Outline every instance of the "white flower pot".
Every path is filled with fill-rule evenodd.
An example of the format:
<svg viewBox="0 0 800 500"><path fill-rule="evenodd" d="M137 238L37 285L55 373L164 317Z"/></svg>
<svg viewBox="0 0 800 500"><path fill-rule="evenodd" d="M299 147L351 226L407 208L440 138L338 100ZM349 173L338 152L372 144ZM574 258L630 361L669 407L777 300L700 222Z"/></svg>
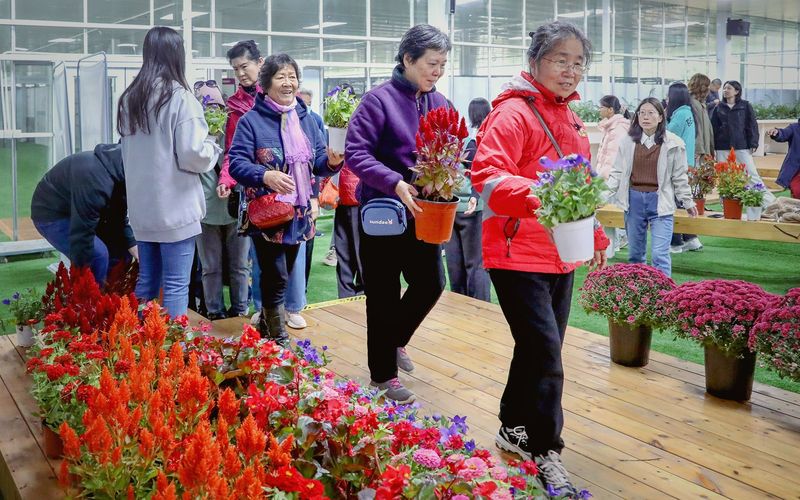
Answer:
<svg viewBox="0 0 800 500"><path fill-rule="evenodd" d="M553 238L560 257L562 261L568 263L583 262L591 260L594 256L594 216L576 221L561 223L553 227Z"/></svg>
<svg viewBox="0 0 800 500"><path fill-rule="evenodd" d="M328 144L330 148L334 151L338 153L344 153L345 147L345 139L347 131L347 128L342 128L328 127Z"/></svg>
<svg viewBox="0 0 800 500"><path fill-rule="evenodd" d="M30 325L16 325L16 342L17 346L24 347L29 347L33 345L34 341L34 336L32 328Z"/></svg>
<svg viewBox="0 0 800 500"><path fill-rule="evenodd" d="M748 221L756 221L760 220L762 211L761 205L756 207L746 207L746 216Z"/></svg>

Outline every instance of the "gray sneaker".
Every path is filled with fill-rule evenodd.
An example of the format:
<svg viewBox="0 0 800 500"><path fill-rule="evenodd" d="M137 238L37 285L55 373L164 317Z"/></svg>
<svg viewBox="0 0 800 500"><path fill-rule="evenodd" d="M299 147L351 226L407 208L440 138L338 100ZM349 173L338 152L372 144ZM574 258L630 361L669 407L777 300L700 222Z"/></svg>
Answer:
<svg viewBox="0 0 800 500"><path fill-rule="evenodd" d="M403 386L399 379L395 377L383 383L377 383L373 381L370 382L370 386L375 387L384 392L383 396L388 399L394 400L399 404L407 404L412 402L415 400L415 396L413 392Z"/></svg>
<svg viewBox="0 0 800 500"><path fill-rule="evenodd" d="M396 360L398 368L410 374L414 369L414 365L404 346L399 348L397 348L397 353Z"/></svg>
<svg viewBox="0 0 800 500"><path fill-rule="evenodd" d="M541 478L551 496L571 498L578 498L578 493L576 489L570 481L569 475L564 466L559 455L556 451L551 450L545 455L536 456L535 461L539 470Z"/></svg>

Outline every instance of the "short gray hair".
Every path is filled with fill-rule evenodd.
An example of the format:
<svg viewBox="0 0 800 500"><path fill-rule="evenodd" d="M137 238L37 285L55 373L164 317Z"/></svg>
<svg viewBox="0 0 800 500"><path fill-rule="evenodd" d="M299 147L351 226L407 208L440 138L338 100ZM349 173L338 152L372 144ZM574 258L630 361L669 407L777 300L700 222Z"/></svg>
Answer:
<svg viewBox="0 0 800 500"><path fill-rule="evenodd" d="M301 88L295 93L299 94L303 94L307 95L312 98L314 97L313 91L309 89L305 88Z"/></svg>
<svg viewBox="0 0 800 500"><path fill-rule="evenodd" d="M447 35L437 28L428 24L419 24L410 28L402 37L395 60L402 65L405 54L409 56L412 63L424 55L427 49L431 49L438 52L449 52L451 49L451 43Z"/></svg>
<svg viewBox="0 0 800 500"><path fill-rule="evenodd" d="M542 58L548 54L559 44L571 38L575 38L582 43L584 54L584 65L588 66L590 62L592 46L590 41L580 28L572 24L560 21L554 21L540 26L536 30L529 33L532 38L531 44L527 51L528 60L538 65Z"/></svg>

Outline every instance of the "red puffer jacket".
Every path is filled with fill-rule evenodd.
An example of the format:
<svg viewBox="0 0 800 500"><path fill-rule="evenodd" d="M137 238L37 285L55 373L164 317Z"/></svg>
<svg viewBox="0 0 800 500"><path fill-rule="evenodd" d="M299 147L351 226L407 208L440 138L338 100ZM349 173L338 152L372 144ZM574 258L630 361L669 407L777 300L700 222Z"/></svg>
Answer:
<svg viewBox="0 0 800 500"><path fill-rule="evenodd" d="M583 123L568 106L568 102L580 98L576 92L566 99L559 98L538 83L526 71L504 86L504 91L494 100L492 111L484 121L477 135L478 145L472 168L472 181L485 203L482 227L483 260L485 268L516 270L527 272L562 274L573 271L579 264L561 262L555 246L544 228L535 218L535 211L541 204L531 193L531 185L543 168L538 161L543 155L556 160L558 155L530 107L529 102L533 103L547 124L565 155L577 153L590 158L590 145ZM602 229L598 227L595 231L595 250L605 250L609 242Z"/></svg>

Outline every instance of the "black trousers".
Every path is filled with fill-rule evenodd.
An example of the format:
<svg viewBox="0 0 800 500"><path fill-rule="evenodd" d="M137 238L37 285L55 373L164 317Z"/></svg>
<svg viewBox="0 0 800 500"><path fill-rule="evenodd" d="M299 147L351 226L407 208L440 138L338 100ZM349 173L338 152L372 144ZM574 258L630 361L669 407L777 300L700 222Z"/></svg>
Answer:
<svg viewBox="0 0 800 500"><path fill-rule="evenodd" d="M363 273L361 258L359 254L360 243L359 220L360 206L346 206L340 205L335 209L333 242L337 257L337 267L338 297L343 298L358 295L364 292Z"/></svg>
<svg viewBox="0 0 800 500"><path fill-rule="evenodd" d="M445 283L441 252L441 246L425 243L416 239L414 222L411 218L408 228L401 236L367 236L360 226L361 238L360 254L364 272L367 315L367 335L368 363L372 381L381 383L397 376L396 349L407 345L415 331L436 303L444 288ZM406 292L401 297L401 274L408 284Z"/></svg>
<svg viewBox="0 0 800 500"><path fill-rule="evenodd" d="M262 298L262 307L267 308L272 308L284 303L286 290L289 276L293 268L299 249L299 245L287 245L269 242L260 235L252 236L252 238L261 272L259 284Z"/></svg>
<svg viewBox="0 0 800 500"><path fill-rule="evenodd" d="M506 385L500 404L500 419L504 427L526 426L529 450L535 456L554 450L560 453L564 445L560 436L563 426L562 398L564 378L561 351L570 310L574 273L562 274L551 274L491 269L490 273L499 301L515 342L513 355Z"/></svg>

